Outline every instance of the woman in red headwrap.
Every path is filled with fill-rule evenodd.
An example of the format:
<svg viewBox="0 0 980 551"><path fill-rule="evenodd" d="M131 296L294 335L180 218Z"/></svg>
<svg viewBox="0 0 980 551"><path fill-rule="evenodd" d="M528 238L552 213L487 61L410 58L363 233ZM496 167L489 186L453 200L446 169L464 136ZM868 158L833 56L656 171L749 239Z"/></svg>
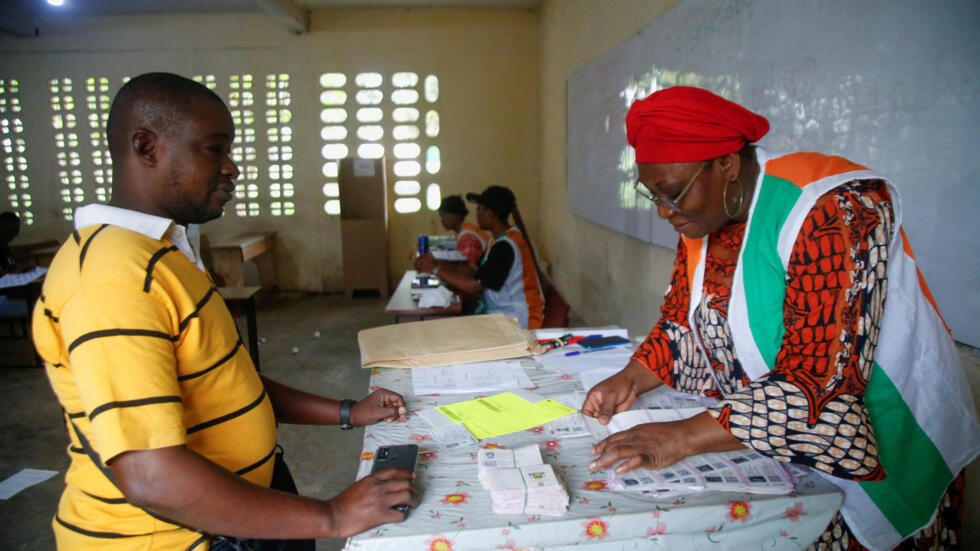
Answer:
<svg viewBox="0 0 980 551"><path fill-rule="evenodd" d="M679 232L677 256L659 321L622 371L590 389L582 411L606 424L611 415L628 409L638 395L665 383L677 390L718 399L705 412L684 421L645 424L610 436L593 447L592 470L615 467L619 474L637 468L663 468L690 455L750 447L773 458L812 468L845 490L845 504L816 544L836 543L842 549L882 548L927 543L950 545L958 538L961 470L980 450L975 414L955 348L916 268L901 228L897 191L879 175L846 159L813 153L777 154L752 145L769 131L767 119L698 87L673 87L634 103L627 116L627 137L637 154L637 192L654 203L657 214Z"/></svg>

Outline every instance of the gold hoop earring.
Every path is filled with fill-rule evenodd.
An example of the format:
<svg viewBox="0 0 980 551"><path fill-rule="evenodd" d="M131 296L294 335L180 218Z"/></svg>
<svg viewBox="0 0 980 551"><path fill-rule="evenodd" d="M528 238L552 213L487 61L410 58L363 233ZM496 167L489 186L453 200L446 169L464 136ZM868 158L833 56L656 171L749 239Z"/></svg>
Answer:
<svg viewBox="0 0 980 551"><path fill-rule="evenodd" d="M734 219L738 216L744 201L744 187L739 179L737 178L734 180L727 182L723 192L723 206L725 213L730 219ZM738 182L738 186L739 192L737 200L738 201L738 205L733 213L729 211L727 197L727 191L729 186L732 181Z"/></svg>

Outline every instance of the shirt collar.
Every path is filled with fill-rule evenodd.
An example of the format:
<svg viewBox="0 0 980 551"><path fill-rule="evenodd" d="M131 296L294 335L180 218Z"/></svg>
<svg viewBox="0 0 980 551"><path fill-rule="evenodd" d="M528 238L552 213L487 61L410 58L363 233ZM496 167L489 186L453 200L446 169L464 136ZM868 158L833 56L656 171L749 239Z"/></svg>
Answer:
<svg viewBox="0 0 980 551"><path fill-rule="evenodd" d="M144 235L153 239L160 240L175 223L169 219L137 211L101 204L89 204L76 210L74 216L76 230L89 226L100 224L108 224L121 227Z"/></svg>
<svg viewBox="0 0 980 551"><path fill-rule="evenodd" d="M90 204L76 210L74 217L76 230L98 224L109 224L142 234L152 239L157 240L167 239L177 247L187 258L201 270L205 269L201 259L190 242L185 227L180 225L169 219L132 210L101 204Z"/></svg>

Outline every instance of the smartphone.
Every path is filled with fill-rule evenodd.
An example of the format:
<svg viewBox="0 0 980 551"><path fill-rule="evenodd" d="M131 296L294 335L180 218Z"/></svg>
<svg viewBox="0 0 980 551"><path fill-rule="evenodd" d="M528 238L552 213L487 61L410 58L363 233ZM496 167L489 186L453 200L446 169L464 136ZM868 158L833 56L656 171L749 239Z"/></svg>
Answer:
<svg viewBox="0 0 980 551"><path fill-rule="evenodd" d="M629 343L631 340L618 336L611 336L607 337L596 337L579 341L577 344L584 348L590 349L606 347Z"/></svg>
<svg viewBox="0 0 980 551"><path fill-rule="evenodd" d="M418 455L418 446L414 444L406 444L404 445L382 446L376 450L374 459L371 470L371 474L390 468L414 472ZM399 504L391 508L401 511L407 515L410 508L408 504Z"/></svg>

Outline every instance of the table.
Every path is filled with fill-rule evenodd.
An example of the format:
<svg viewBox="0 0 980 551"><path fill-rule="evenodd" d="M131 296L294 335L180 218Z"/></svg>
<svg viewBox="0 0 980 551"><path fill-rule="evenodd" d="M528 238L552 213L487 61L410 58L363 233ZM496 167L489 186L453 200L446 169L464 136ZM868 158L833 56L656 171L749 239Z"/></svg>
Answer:
<svg viewBox="0 0 980 551"><path fill-rule="evenodd" d="M275 232L257 232L243 234L210 246L209 250L211 255L213 272L228 287L244 287L244 262L254 260L259 273L260 281L263 287L272 287L276 286L275 263Z"/></svg>
<svg viewBox="0 0 980 551"><path fill-rule="evenodd" d="M588 473L587 466L592 437L552 440L541 434L540 427L479 442L482 447L516 447L539 442L543 457L565 481L572 500L568 512L560 518L520 515L503 516L492 513L490 495L477 481L476 447L445 453L432 440L428 423L416 415L419 409L470 399L476 395L413 396L410 369L373 369L370 388L385 387L404 395L411 414L406 422L366 427L358 477L368 474L377 446L415 442L421 447L416 473L423 500L404 523L383 525L348 539L345 550L390 551L419 550L467 551L499 549L569 550L648 549L680 550L711 549L802 549L821 534L842 503L842 494L834 485L805 470L794 494L778 496L712 492L691 495L673 500L655 500L607 491L605 472ZM538 393L556 399L569 398L581 385L577 376L555 374L532 360L522 362Z"/></svg>
<svg viewBox="0 0 980 551"><path fill-rule="evenodd" d="M255 305L255 296L262 288L258 286L250 286L248 287L222 287L218 288L218 292L229 307L229 311L235 306L241 304L246 318L249 352L256 370L260 372L259 352L257 332L257 323Z"/></svg>
<svg viewBox="0 0 980 551"><path fill-rule="evenodd" d="M441 308L419 308L417 301L411 297L411 285L413 280L417 275L416 270L407 270L404 274L385 308L385 313L394 317L394 323L400 323L404 321L416 321L426 319L433 319L458 315L462 314L462 303L458 294L454 294L452 303L449 307Z"/></svg>

